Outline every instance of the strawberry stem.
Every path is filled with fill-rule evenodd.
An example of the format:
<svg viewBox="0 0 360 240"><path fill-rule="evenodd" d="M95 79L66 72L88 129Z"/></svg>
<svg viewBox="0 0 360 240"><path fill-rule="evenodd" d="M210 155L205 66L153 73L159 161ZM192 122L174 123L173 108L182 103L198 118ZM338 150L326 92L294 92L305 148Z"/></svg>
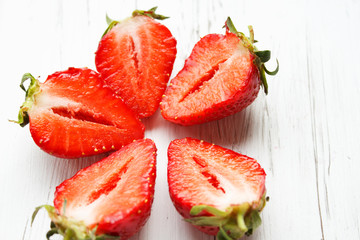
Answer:
<svg viewBox="0 0 360 240"><path fill-rule="evenodd" d="M246 37L244 33L240 32L237 31L230 17L228 17L225 23L226 31L229 32L227 31L234 33L241 40L243 45L255 56L254 63L257 67L259 71L260 75L260 79L265 93L268 94L268 86L266 78L266 74L270 75L272 76L277 74L279 70L279 64L277 59L276 58L277 65L276 70L272 71L267 70L265 66L265 62L269 61L271 56L271 52L268 50L262 51L258 51L258 50L255 45L253 44L257 42L254 38L254 31L252 26L250 25L248 26L250 38Z"/></svg>
<svg viewBox="0 0 360 240"><path fill-rule="evenodd" d="M20 88L24 90L26 94L25 95L25 101L20 108L17 121L13 120L10 120L10 122L13 122L18 124L22 127L26 126L29 122L29 119L28 112L34 104L36 95L40 92L40 82L36 79L29 73L25 73L22 78L20 85ZM24 82L29 79L30 79L30 84L27 90L24 86Z"/></svg>

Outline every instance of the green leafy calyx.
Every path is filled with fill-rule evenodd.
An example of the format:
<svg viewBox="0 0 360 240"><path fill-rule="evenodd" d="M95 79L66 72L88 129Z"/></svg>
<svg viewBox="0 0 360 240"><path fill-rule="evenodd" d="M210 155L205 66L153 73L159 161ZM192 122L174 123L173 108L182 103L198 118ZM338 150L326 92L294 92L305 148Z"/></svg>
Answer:
<svg viewBox="0 0 360 240"><path fill-rule="evenodd" d="M228 207L224 212L214 207L205 205L198 205L191 208L190 215L195 216L184 220L194 225L201 226L205 226L218 227L219 229L217 236L217 240L235 240L240 238L245 235L251 235L256 228L260 226L261 220L259 213L265 206L265 193L260 201L256 204L244 203L240 205ZM210 215L198 215L205 212Z"/></svg>
<svg viewBox="0 0 360 240"><path fill-rule="evenodd" d="M108 26L104 33L103 32L102 38L117 24L121 21L117 21L112 19L106 14L106 21L108 25Z"/></svg>
<svg viewBox="0 0 360 240"><path fill-rule="evenodd" d="M51 236L55 234L59 234L63 236L65 240L95 240L120 239L120 236L113 236L104 234L100 235L96 235L97 226L91 229L84 224L84 222L80 221L67 217L63 213L63 215L58 214L53 206L49 205L43 205L36 208L32 216L31 224L32 224L37 214L41 208L45 208L51 220L50 229L46 235L47 239L49 240ZM63 211L65 212L65 206ZM66 201L64 205L66 206Z"/></svg>
<svg viewBox="0 0 360 240"><path fill-rule="evenodd" d="M141 16L147 16L153 18L153 19L162 20L170 18L159 14L156 14L155 12L157 8L158 7L154 7L148 10L137 10L133 11L132 16L132 17ZM105 31L102 36L103 37L116 25L122 21L112 20L107 14L106 16L106 21L108 25L108 27Z"/></svg>
<svg viewBox="0 0 360 240"><path fill-rule="evenodd" d="M28 113L32 107L35 101L36 95L41 92L40 91L40 84L38 80L33 77L30 73L25 73L22 78L20 85L21 89L25 90L25 102L21 105L18 116L18 120L17 121L13 120L9 120L12 122L17 123L22 127L26 126L29 122L29 118ZM30 79L30 83L28 88L27 90L24 86L24 82L29 79Z"/></svg>
<svg viewBox="0 0 360 240"><path fill-rule="evenodd" d="M245 47L248 48L251 53L255 56L254 63L258 68L260 73L260 77L264 91L267 95L268 91L268 86L265 73L266 74L271 75L276 75L279 70L279 64L277 59L276 58L277 65L276 69L274 71L270 71L265 67L265 63L269 61L271 57L271 53L269 50L259 51L254 44L257 42L254 38L254 31L252 25L248 26L249 32L250 37L246 37L244 33L240 32L237 31L230 17L228 17L225 24L227 31L231 32L237 35L240 39Z"/></svg>
<svg viewBox="0 0 360 240"><path fill-rule="evenodd" d="M155 13L155 12L157 9L157 7L154 7L146 11L144 10L135 10L132 14L133 17L141 15L147 16L153 18L153 19L162 20L169 18L170 17L168 17L161 15Z"/></svg>

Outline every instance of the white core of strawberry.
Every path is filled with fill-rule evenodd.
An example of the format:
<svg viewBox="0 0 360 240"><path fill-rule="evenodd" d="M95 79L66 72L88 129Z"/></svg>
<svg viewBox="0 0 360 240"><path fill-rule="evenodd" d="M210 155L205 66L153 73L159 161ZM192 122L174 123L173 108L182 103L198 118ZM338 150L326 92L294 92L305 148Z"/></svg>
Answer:
<svg viewBox="0 0 360 240"><path fill-rule="evenodd" d="M71 206L71 205L66 208L66 212L65 215L72 218L77 220L82 221L88 226L92 226L98 222L98 209L105 203L103 203L106 199L107 196L103 194L97 199L91 203L87 205L77 206Z"/></svg>
<svg viewBox="0 0 360 240"><path fill-rule="evenodd" d="M137 53L139 49L136 47L141 46L140 39L138 33L138 28L143 26L148 20L146 17L136 17L134 18L129 18L124 20L121 24L117 24L111 31L114 31L116 38L117 36L116 41L120 41L123 37L127 35L131 37L133 39L134 43L135 50Z"/></svg>
<svg viewBox="0 0 360 240"><path fill-rule="evenodd" d="M146 17L137 17L135 18L131 17L121 21L121 24L118 24L113 28L117 34L118 32L120 37L121 34L119 33L126 33L129 35L136 35L137 28L143 26L147 19Z"/></svg>
<svg viewBox="0 0 360 240"><path fill-rule="evenodd" d="M47 90L43 91L38 95L36 99L36 102L33 108L34 111L41 109L50 109L54 107L66 107L71 106L76 109L81 107L81 104L70 100L68 98L58 97L47 93L46 91Z"/></svg>
<svg viewBox="0 0 360 240"><path fill-rule="evenodd" d="M246 180L241 178L241 176L237 176L238 178L236 181L237 185L233 184L234 179L230 180L223 176L224 175L214 173L219 181L222 188L224 189L225 193L220 198L218 195L214 196L214 200L217 204L217 207L221 210L226 210L227 207L234 205L240 205L244 203L252 203L260 201L261 196L250 187L246 182Z"/></svg>

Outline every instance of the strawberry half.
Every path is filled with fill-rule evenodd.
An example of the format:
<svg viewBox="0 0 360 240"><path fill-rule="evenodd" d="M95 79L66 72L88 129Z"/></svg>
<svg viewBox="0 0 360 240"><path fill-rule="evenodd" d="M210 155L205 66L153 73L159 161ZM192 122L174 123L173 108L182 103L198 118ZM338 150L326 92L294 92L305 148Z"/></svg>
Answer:
<svg viewBox="0 0 360 240"><path fill-rule="evenodd" d="M109 26L102 38L97 49L95 61L97 69L102 76L107 85L115 91L124 101L130 108L142 118L151 116L157 110L168 81L171 74L176 55L176 41L169 30L163 25L153 19L165 19L166 17L154 13L157 8L153 8L147 11L141 11L137 10L133 12L133 16L122 21L113 21L108 19Z"/></svg>
<svg viewBox="0 0 360 240"><path fill-rule="evenodd" d="M213 144L190 138L187 138L179 140L175 140L170 143L168 150L168 180L170 196L177 211L184 217L186 221L194 225L200 230L211 235L217 235L218 239L237 239L245 234L250 235L254 229L260 225L261 221L259 213L263 208L265 204L265 172L257 162L251 158Z"/></svg>
<svg viewBox="0 0 360 240"><path fill-rule="evenodd" d="M25 74L22 80L21 87L26 93L26 99L20 110L19 115L18 123L23 126L30 122L30 131L35 142L41 149L55 156L66 158L75 158L83 156L87 156L118 149L136 139L143 138L144 134L144 126L129 108L123 103L123 101L115 96L111 89L104 87L98 73L89 69L69 68L68 70L55 73L49 76L45 82L41 83L30 74ZM29 87L26 91L23 84L28 79L32 80Z"/></svg>
<svg viewBox="0 0 360 240"><path fill-rule="evenodd" d="M52 222L52 228L48 233L48 237L57 233L63 235L65 239L112 239L111 236L119 236L115 238L123 240L127 239L140 230L150 216L151 206L153 201L155 180L156 176L156 148L154 142L149 139L142 139L128 145L104 159L90 166L79 171L71 178L60 184L56 189L54 201L54 207L47 205L36 208L32 220L33 221L38 211L43 207L47 210Z"/></svg>
<svg viewBox="0 0 360 240"><path fill-rule="evenodd" d="M268 93L265 72L271 75L277 74L278 68L273 72L268 71L265 67L264 63L270 59L270 51L258 51L253 44L255 42L252 27L249 26L250 34L250 38L245 37L244 33L237 32L229 17L226 22L226 35L214 34L209 34L204 37L197 43L188 59L186 60L183 68L171 82L165 93L162 100L161 107L163 117L168 120L183 125L192 125L219 119L226 117L240 111L252 103L257 96L261 83L264 87L265 93Z"/></svg>

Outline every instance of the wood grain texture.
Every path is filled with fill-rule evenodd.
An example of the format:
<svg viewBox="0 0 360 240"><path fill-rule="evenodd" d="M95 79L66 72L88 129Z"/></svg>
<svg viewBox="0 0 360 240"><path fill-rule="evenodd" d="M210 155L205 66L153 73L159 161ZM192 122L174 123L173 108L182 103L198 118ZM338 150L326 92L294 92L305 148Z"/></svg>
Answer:
<svg viewBox="0 0 360 240"><path fill-rule="evenodd" d="M0 120L1 127L0 198L0 225L3 239L44 239L50 222L43 211L37 218L34 225L30 227L31 214L36 206L52 202L55 187L78 171L103 157L99 156L74 160L58 159L43 152L33 143L27 126L23 129L7 121L15 118L25 95L18 86L23 73L30 72L44 80L48 74L71 67L88 67L94 69L94 54L99 40L106 27L105 14L115 19L128 17L135 8L147 9L158 5L158 12L172 17L163 22L171 31L177 40L178 53L172 76L180 70L196 42L207 33L224 33L222 27L227 16L231 16L238 29L245 32L249 24L253 25L259 49L270 49L280 63L280 71L277 76L268 78L269 88L268 97L262 91L255 102L244 111L224 119L196 126L186 127L178 126L164 120L159 112L144 121L147 137L155 140L158 150L158 165L155 198L150 219L146 225L132 240L163 240L167 239L184 240L209 240L215 238L202 234L183 221L170 202L166 178L167 148L171 140L190 136L212 142L256 158L267 172L267 190L270 200L262 214L263 223L257 232L247 239L259 240L306 239L360 239L360 176L358 172L360 168L360 78L357 72L360 65L360 2L351 0L339 1L311 0L237 1L206 0L194 1L189 0L173 1L157 0L117 1L90 1L0 0L0 67L2 75L2 86ZM275 62L271 61L268 68L275 67Z"/></svg>

